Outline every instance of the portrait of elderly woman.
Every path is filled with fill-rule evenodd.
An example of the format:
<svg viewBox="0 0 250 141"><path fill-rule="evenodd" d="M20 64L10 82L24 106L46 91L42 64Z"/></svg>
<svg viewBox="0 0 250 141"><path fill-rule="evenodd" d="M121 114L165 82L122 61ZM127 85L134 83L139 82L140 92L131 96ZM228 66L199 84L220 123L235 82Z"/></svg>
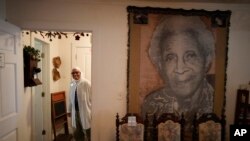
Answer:
<svg viewBox="0 0 250 141"><path fill-rule="evenodd" d="M202 19L198 16L169 15L162 18L153 33L149 48L148 50L149 58L156 68L162 80L164 85L160 88L148 94L144 99L142 105L142 115L148 114L149 116L153 116L154 114L159 115L166 112L171 113L175 113L180 115L183 113L187 122L191 122L195 113L207 113L213 111L214 83L214 78L209 82L207 78L207 74L211 69L212 63L214 59L215 41L213 34Z"/></svg>

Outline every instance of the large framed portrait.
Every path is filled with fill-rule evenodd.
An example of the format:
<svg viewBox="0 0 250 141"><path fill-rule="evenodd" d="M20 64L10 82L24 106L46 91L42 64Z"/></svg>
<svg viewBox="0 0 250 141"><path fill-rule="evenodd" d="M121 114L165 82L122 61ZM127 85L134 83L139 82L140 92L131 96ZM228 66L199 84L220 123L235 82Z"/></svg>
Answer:
<svg viewBox="0 0 250 141"><path fill-rule="evenodd" d="M191 10L164 8L143 7L127 6L129 31L128 34L128 81L127 111L140 114L143 118L147 114L149 118L155 115L158 116L163 113L169 113L184 114L187 123L191 123L193 117L198 114L214 112L219 116L224 116L225 112L225 103L226 101L225 94L227 58L228 42L229 26L231 11L221 11Z"/></svg>

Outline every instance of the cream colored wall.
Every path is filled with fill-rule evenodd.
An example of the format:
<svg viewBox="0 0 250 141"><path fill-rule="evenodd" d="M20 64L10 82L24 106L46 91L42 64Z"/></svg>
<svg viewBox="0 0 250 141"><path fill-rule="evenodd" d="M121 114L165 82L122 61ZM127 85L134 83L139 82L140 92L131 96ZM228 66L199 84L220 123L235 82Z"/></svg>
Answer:
<svg viewBox="0 0 250 141"><path fill-rule="evenodd" d="M226 94L227 98L226 111L226 115L227 125L232 124L234 121L234 116L236 97L236 91L238 87L239 89L239 85L244 84L250 83L250 61L249 63L250 57L249 53L250 51L250 46L249 48L250 42L250 17L249 13L250 11L250 7L248 4L247 8L243 6L244 7L238 7L232 10L231 24L229 38L228 64L227 73L227 81ZM229 127L227 126L227 130L229 133ZM227 133L227 137L230 135Z"/></svg>
<svg viewBox="0 0 250 141"><path fill-rule="evenodd" d="M250 78L249 74L250 70L249 55L250 50L249 45L250 29L250 5L212 4L191 3L143 2L111 2L105 4L101 2L81 2L77 0L73 2L61 1L34 1L14 3L10 0L7 7L7 19L11 22L23 28L44 29L55 29L78 30L89 30L93 32L92 75L93 101L93 113L92 136L93 141L110 141L115 140L115 115L118 111L122 116L126 111L126 95L127 61L127 35L128 31L126 6L130 5L160 7L183 8L188 9L225 10L232 10L231 24L229 38L229 44L227 78L226 94L227 98L226 110L227 124L227 129L229 129L228 125L233 123L235 104L236 90L240 84L249 82ZM24 134L29 135L30 129ZM24 121L28 125L30 121Z"/></svg>

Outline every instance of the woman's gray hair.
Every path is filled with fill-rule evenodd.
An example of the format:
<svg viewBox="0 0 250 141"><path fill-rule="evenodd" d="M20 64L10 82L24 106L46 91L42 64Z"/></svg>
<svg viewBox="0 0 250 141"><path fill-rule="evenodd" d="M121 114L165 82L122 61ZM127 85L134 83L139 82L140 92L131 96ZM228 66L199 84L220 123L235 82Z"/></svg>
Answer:
<svg viewBox="0 0 250 141"><path fill-rule="evenodd" d="M72 68L71 71L76 70L80 72L81 72L81 71L80 67L76 66Z"/></svg>
<svg viewBox="0 0 250 141"><path fill-rule="evenodd" d="M163 41L170 39L171 36L178 34L185 34L192 37L193 39L197 41L199 48L198 48L203 54L205 58L206 66L208 68L212 61L214 57L215 47L215 41L211 30L210 32L209 30L205 24L200 18L199 16L188 16L174 15L170 15L168 16L164 16L160 21L153 34L150 45L149 51L149 55L154 64L158 67L159 70L161 70L162 57L163 49L164 48L162 44Z"/></svg>

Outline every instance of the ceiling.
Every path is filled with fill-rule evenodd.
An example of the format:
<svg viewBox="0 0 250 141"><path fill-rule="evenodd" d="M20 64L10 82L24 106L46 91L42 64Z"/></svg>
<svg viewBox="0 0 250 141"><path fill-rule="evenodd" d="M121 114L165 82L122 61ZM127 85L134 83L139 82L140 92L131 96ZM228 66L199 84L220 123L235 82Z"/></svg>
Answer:
<svg viewBox="0 0 250 141"><path fill-rule="evenodd" d="M250 4L250 0L140 0L143 1L152 1L157 2L155 1L162 2L197 2L212 3L220 3L235 4Z"/></svg>

